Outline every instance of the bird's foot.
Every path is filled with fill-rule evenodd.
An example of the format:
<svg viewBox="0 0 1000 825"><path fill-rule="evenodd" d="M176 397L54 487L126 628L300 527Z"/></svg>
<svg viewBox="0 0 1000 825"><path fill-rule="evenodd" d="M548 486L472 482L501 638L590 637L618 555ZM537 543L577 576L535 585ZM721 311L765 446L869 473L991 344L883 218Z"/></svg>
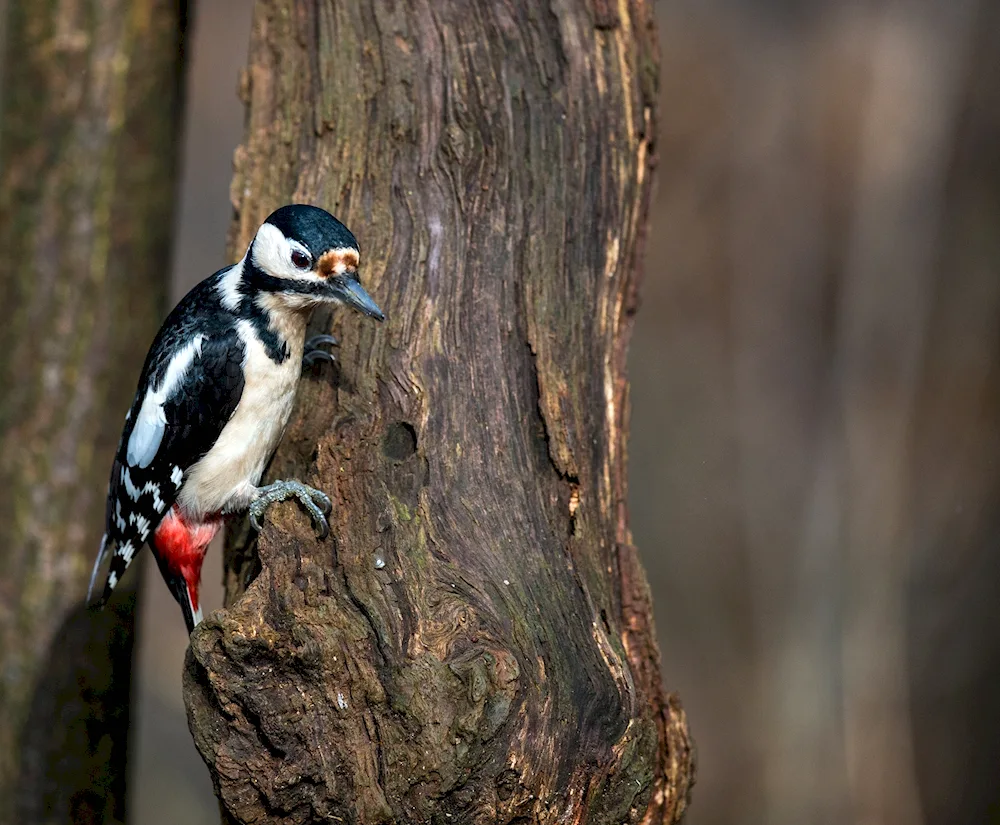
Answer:
<svg viewBox="0 0 1000 825"><path fill-rule="evenodd" d="M320 538L325 538L329 533L329 526L326 516L331 512L332 506L330 499L321 491L295 480L281 480L257 489L259 494L249 506L249 518L252 526L258 533L262 529L261 520L268 507L275 502L296 498L310 515L319 533Z"/></svg>
<svg viewBox="0 0 1000 825"><path fill-rule="evenodd" d="M326 361L330 363L335 363L336 359L333 354L321 348L323 345L338 346L339 342L334 336L326 334L322 334L312 337L306 341L304 346L303 365L310 366L318 361Z"/></svg>

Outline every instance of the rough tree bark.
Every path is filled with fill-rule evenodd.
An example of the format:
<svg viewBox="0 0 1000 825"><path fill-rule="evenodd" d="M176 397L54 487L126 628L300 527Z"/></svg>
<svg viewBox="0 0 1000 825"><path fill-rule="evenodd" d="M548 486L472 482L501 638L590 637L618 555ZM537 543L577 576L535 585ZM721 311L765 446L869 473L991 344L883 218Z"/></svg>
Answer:
<svg viewBox="0 0 1000 825"><path fill-rule="evenodd" d="M134 601L126 592L102 615L82 608L86 583L102 530L107 473L144 351L163 314L169 271L169 246L182 69L181 36L185 13L179 0L9 0L7 9L0 131L0 275L5 297L0 304L0 629L0 822L109 822L123 819Z"/></svg>
<svg viewBox="0 0 1000 825"><path fill-rule="evenodd" d="M246 141L236 154L234 258L272 207L291 200L323 204L341 217L361 240L363 278L389 317L384 326L337 314L341 365L312 371L300 390L299 408L269 475L299 477L326 490L335 500L331 539L319 541L295 505L276 506L256 548L243 529L230 536L227 552L227 608L210 616L193 636L184 679L190 726L215 782L226 822L674 822L682 815L692 777L690 742L681 706L663 693L646 581L628 530L626 506L627 345L637 301L637 274L652 175L657 58L650 4L642 0L469 3L465 0L362 0L333 4L303 0L260 0L243 90L249 108Z"/></svg>

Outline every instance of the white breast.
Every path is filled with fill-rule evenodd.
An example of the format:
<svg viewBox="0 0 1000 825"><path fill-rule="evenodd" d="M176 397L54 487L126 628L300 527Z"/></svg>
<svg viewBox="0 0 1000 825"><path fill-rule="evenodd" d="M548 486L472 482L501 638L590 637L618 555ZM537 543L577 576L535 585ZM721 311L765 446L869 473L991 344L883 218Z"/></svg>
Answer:
<svg viewBox="0 0 1000 825"><path fill-rule="evenodd" d="M292 353L280 364L275 363L267 354L248 321L240 321L239 332L246 346L244 365L245 384L239 404L217 441L205 456L191 467L178 497L179 504L192 515L235 511L245 508L252 500L266 464L279 442L292 410L301 369L303 332L289 330L292 334L285 336Z"/></svg>

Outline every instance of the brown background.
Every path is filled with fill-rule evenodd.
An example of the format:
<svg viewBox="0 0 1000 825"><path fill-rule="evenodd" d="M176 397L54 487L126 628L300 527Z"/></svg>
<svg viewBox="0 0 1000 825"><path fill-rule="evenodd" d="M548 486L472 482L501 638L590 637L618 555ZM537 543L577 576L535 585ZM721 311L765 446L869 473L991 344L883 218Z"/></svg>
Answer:
<svg viewBox="0 0 1000 825"><path fill-rule="evenodd" d="M734 823L935 823L1000 821L997 790L1000 650L997 394L1000 291L1000 17L992 4L970 0L887 2L659 0L662 59L659 192L652 216L643 303L632 348L631 508L633 529L652 581L667 687L681 692L699 748L700 775L688 821L695 825ZM173 298L223 264L231 159L243 125L235 89L248 42L250 2L215 0L199 4L194 21ZM207 775L186 731L179 678L186 639L179 614L152 565L145 565L131 817L138 823L215 823L219 819ZM206 562L206 608L221 604L218 552Z"/></svg>

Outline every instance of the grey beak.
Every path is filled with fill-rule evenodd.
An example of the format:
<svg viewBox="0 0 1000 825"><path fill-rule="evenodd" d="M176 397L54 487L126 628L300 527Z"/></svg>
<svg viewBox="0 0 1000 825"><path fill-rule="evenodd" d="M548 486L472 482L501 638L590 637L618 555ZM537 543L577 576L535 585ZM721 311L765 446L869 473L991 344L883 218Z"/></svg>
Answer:
<svg viewBox="0 0 1000 825"><path fill-rule="evenodd" d="M383 321L385 317L382 311L356 279L347 277L339 276L332 283L336 296L345 304L379 321Z"/></svg>

